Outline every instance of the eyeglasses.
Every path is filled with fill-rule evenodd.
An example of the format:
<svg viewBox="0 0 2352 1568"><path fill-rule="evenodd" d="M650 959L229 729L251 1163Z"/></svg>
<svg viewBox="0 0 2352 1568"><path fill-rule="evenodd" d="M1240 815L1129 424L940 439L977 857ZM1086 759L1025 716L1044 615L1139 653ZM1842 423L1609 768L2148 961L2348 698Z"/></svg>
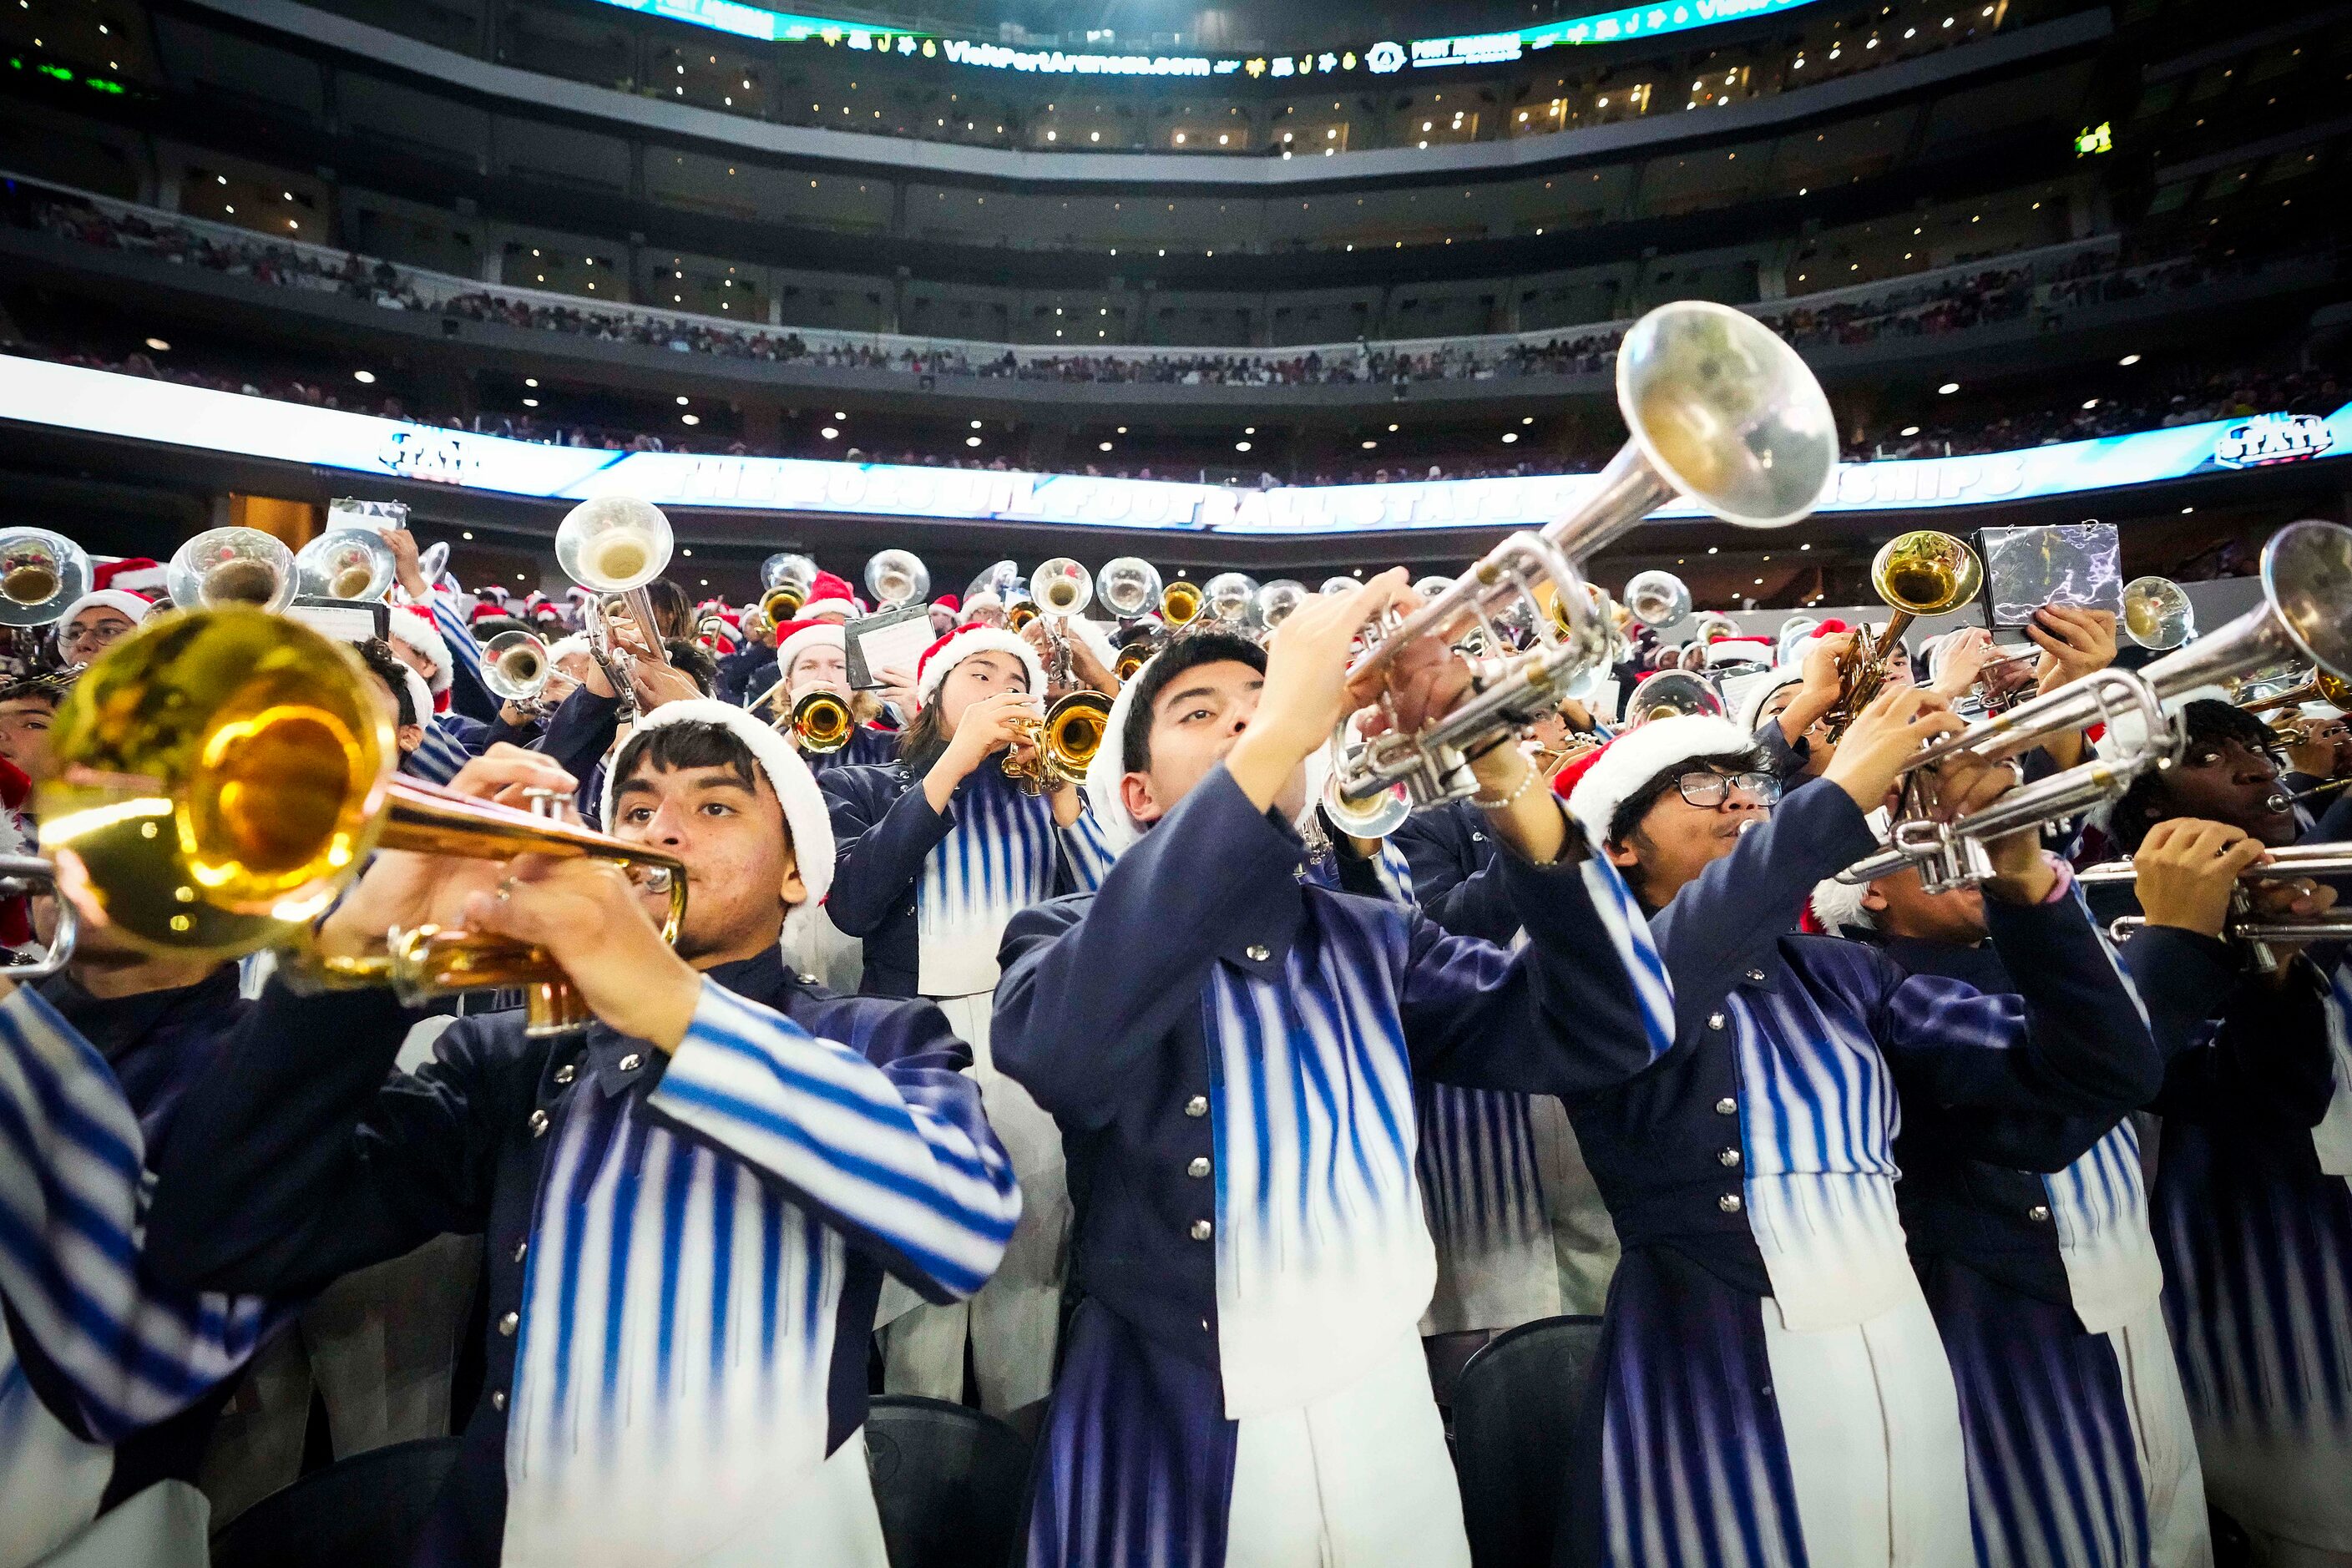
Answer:
<svg viewBox="0 0 2352 1568"><path fill-rule="evenodd" d="M1679 776L1675 782L1677 791L1687 804L1706 810L1722 806L1736 788L1764 805L1775 805L1783 790L1779 777L1759 770L1727 775L1710 771L1694 771Z"/></svg>
<svg viewBox="0 0 2352 1568"><path fill-rule="evenodd" d="M97 646L103 647L121 637L133 628L128 624L110 621L95 625L79 626L68 629L60 637L61 647Z"/></svg>

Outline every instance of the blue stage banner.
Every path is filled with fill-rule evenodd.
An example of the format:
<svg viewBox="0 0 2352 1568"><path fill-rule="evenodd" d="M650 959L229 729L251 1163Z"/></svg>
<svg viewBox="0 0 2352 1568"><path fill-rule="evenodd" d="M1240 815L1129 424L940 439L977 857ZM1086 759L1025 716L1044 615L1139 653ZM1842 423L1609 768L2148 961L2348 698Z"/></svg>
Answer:
<svg viewBox="0 0 2352 1568"><path fill-rule="evenodd" d="M563 447L479 435L24 359L0 358L0 418L24 426L115 436L220 453L556 501L625 492L669 507L1270 533L1367 532L1416 529L1537 527L1577 505L1595 481L1582 475L1250 489L1153 480ZM1989 455L1844 463L1824 512L1934 510L2099 492L2202 474L2339 458L2352 447L2352 404L2326 416L2277 413ZM1697 518L1698 509L1677 503L1656 515Z"/></svg>

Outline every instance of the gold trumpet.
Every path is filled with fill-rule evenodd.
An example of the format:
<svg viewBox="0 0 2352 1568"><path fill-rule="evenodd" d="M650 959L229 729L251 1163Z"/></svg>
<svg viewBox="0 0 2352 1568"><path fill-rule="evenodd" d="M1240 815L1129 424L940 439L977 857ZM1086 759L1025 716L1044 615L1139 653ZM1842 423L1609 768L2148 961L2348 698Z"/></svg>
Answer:
<svg viewBox="0 0 2352 1568"><path fill-rule="evenodd" d="M1041 794L1049 788L1082 782L1107 734L1111 701L1099 692L1087 689L1069 692L1055 701L1043 717L1017 716L1011 724L1020 733L1032 754L1009 756L1003 770L1031 794Z"/></svg>
<svg viewBox="0 0 2352 1568"><path fill-rule="evenodd" d="M36 794L44 851L71 850L86 868L91 892L114 928L152 952L226 958L274 947L298 955L296 973L323 985L392 984L407 1000L482 987L526 986L530 1033L551 1034L583 1026L587 1015L559 968L543 951L508 939L425 927L390 933L384 956L328 961L309 951L310 929L379 848L500 860L526 853L604 858L644 873L670 895L665 935L674 939L685 910L686 868L677 858L541 815L462 796L397 776L389 710L350 649L279 616L233 606L168 616L123 638L93 664L59 709L51 740L58 772Z"/></svg>
<svg viewBox="0 0 2352 1568"><path fill-rule="evenodd" d="M846 746L855 730L855 720L849 706L837 693L824 689L810 690L794 702L788 722L798 749L809 754L829 754Z"/></svg>
<svg viewBox="0 0 2352 1568"><path fill-rule="evenodd" d="M1200 616L1203 602L1202 589L1187 579L1177 579L1167 584L1162 590L1160 604L1160 616L1164 624L1172 628L1189 624Z"/></svg>
<svg viewBox="0 0 2352 1568"><path fill-rule="evenodd" d="M760 601L757 608L773 628L792 621L808 599L809 587L796 580L789 580L770 589Z"/></svg>
<svg viewBox="0 0 2352 1568"><path fill-rule="evenodd" d="M1883 633L1874 640L1865 627L1855 634L1853 645L1840 660L1843 692L1825 719L1834 738L1882 689L1905 631L1917 616L1945 614L1974 599L1983 585L1983 567L1975 551L1961 539L1934 530L1917 530L1896 536L1881 548L1874 559L1871 574L1873 587L1893 613Z"/></svg>
<svg viewBox="0 0 2352 1568"><path fill-rule="evenodd" d="M2319 667L2313 667L2307 677L2287 689L2238 704L2248 714L2264 713L2275 709L2289 709L2266 721L2282 744L2292 747L2308 742L2312 721L2293 710L2306 701L2324 701L2344 710L2352 710L2352 683Z"/></svg>
<svg viewBox="0 0 2352 1568"><path fill-rule="evenodd" d="M1150 639L1139 637L1123 645L1118 651L1113 672L1122 684L1132 680L1157 650Z"/></svg>

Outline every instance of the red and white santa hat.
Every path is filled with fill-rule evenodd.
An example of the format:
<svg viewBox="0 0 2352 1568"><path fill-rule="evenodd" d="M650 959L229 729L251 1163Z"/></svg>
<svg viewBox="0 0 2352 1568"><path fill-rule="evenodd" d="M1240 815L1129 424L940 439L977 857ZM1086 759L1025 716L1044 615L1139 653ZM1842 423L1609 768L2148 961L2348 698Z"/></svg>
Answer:
<svg viewBox="0 0 2352 1568"><path fill-rule="evenodd" d="M950 631L927 648L919 659L916 671L918 700L928 705L950 669L968 658L982 652L1005 653L1016 658L1026 674L1029 692L1042 698L1045 683L1043 667L1034 648L1015 632L979 626L965 626Z"/></svg>
<svg viewBox="0 0 2352 1568"><path fill-rule="evenodd" d="M835 878L835 841L824 799L810 770L782 733L733 704L712 699L694 699L666 703L637 720L632 735L680 724L703 724L723 730L741 742L758 763L778 798L807 898L784 921L782 945L800 963L808 933ZM613 820L615 778L609 769L603 784L600 820L609 826Z"/></svg>
<svg viewBox="0 0 2352 1568"><path fill-rule="evenodd" d="M414 651L431 667L427 679L431 690L436 695L449 690L453 677L451 652L430 613L415 605L394 606L388 623L388 637Z"/></svg>
<svg viewBox="0 0 2352 1568"><path fill-rule="evenodd" d="M70 604L56 625L61 629L84 610L97 605L114 609L136 624L153 612L156 599L164 590L165 569L152 558L123 558L93 562L90 590Z"/></svg>
<svg viewBox="0 0 2352 1568"><path fill-rule="evenodd" d="M1710 758L1743 756L1753 751L1752 733L1726 719L1706 715L1689 715L1649 721L1618 734L1606 746L1564 767L1555 782L1555 790L1565 796L1570 815L1583 827L1591 843L1597 847L1606 841L1617 810L1661 773L1675 765Z"/></svg>
<svg viewBox="0 0 2352 1568"><path fill-rule="evenodd" d="M1770 639L1728 637L1712 638L1706 646L1706 657L1708 667L1744 663L1769 666L1773 662L1774 647Z"/></svg>
<svg viewBox="0 0 2352 1568"><path fill-rule="evenodd" d="M820 571L810 587L810 596L796 614L796 621L807 621L832 617L843 622L859 617L864 611L849 584L835 574Z"/></svg>
<svg viewBox="0 0 2352 1568"><path fill-rule="evenodd" d="M414 722L423 726L432 724L436 710L436 701L424 679L415 669L403 663L402 672L414 715Z"/></svg>
<svg viewBox="0 0 2352 1568"><path fill-rule="evenodd" d="M842 624L835 621L801 621L788 622L778 629L777 665L780 677L789 680L793 662L801 654L821 647L845 649L845 634Z"/></svg>

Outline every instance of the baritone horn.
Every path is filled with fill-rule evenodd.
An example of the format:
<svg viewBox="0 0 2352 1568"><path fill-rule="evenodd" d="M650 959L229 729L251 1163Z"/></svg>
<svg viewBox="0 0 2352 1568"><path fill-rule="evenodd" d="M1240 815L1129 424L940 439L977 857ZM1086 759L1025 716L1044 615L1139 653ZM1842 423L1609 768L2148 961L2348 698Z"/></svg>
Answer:
<svg viewBox="0 0 2352 1568"><path fill-rule="evenodd" d="M206 609L238 605L253 605L274 613L283 611L297 591L295 557L284 543L257 529L232 526L204 531L187 541L174 553L166 569L167 593L174 606L184 609Z"/></svg>
<svg viewBox="0 0 2352 1568"><path fill-rule="evenodd" d="M346 528L326 531L308 543L293 557L299 592L306 595L359 602L383 599L396 577L396 563L382 535L373 530Z"/></svg>
<svg viewBox="0 0 2352 1568"><path fill-rule="evenodd" d="M1709 301L1682 301L1658 307L1634 323L1622 339L1615 369L1618 404L1632 437L1598 476L1582 505L1538 532L1516 532L1470 567L1451 589L1410 616L1366 629L1368 648L1349 672L1357 680L1380 676L1397 648L1421 637L1438 637L1450 647L1481 626L1488 647L1504 647L1494 622L1549 581L1569 630L1546 615L1534 617L1536 642L1521 656L1487 661L1478 690L1415 733L1381 733L1347 763L1339 781L1343 796L1364 799L1400 781L1423 806L1465 796L1476 787L1464 762L1465 752L1555 708L1578 673L1608 658L1612 629L1586 595L1580 563L1628 531L1660 505L1678 496L1739 527L1779 528L1808 515L1831 490L1837 459L1836 425L1819 384L1796 353L1757 319Z"/></svg>
<svg viewBox="0 0 2352 1568"><path fill-rule="evenodd" d="M2176 583L2161 576L2145 575L2127 583L2122 592L2119 622L2124 634L2138 647L2162 652L2178 648L2196 636L2194 609L2184 590Z"/></svg>
<svg viewBox="0 0 2352 1568"><path fill-rule="evenodd" d="M455 795L398 776L390 710L352 650L297 623L241 606L153 620L105 651L60 705L51 740L58 771L36 791L42 847L51 856L71 850L110 925L148 952L226 959L272 947L294 954L293 973L320 984L391 984L409 1000L466 989L525 986L531 1030L546 1035L581 1026L585 1016L562 973L542 951L502 938L427 928L389 933L385 954L353 960L325 960L308 948L310 921L329 909L377 848L502 860L525 853L607 858L668 891L667 935L674 937L685 908L685 868L674 858L547 816Z"/></svg>
<svg viewBox="0 0 2352 1568"><path fill-rule="evenodd" d="M79 545L59 534L36 527L0 531L0 626L45 626L60 619L67 608L88 593L92 573L89 555Z"/></svg>

